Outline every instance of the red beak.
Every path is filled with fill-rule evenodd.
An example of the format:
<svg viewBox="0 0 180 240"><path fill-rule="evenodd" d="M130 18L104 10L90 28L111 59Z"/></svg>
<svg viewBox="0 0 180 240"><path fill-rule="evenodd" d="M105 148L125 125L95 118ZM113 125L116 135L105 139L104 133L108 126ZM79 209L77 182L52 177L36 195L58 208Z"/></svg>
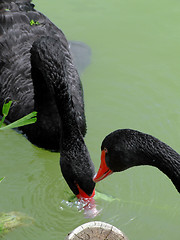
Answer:
<svg viewBox="0 0 180 240"><path fill-rule="evenodd" d="M95 187L94 189L91 195L92 196L87 195L79 186L77 183L77 187L79 191L79 194L75 196L79 199L83 199L86 198L90 199L94 197L95 193Z"/></svg>
<svg viewBox="0 0 180 240"><path fill-rule="evenodd" d="M101 163L98 171L93 180L95 183L100 181L107 177L109 175L113 173L108 167L105 160L105 157L107 150L103 149L105 150L102 150L101 155Z"/></svg>

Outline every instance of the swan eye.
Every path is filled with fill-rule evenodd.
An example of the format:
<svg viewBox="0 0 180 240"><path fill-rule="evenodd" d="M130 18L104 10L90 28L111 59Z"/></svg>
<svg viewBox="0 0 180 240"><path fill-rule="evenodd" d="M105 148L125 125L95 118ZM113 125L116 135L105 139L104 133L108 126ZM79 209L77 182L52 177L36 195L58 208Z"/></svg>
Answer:
<svg viewBox="0 0 180 240"><path fill-rule="evenodd" d="M106 154L108 151L105 147L104 150Z"/></svg>

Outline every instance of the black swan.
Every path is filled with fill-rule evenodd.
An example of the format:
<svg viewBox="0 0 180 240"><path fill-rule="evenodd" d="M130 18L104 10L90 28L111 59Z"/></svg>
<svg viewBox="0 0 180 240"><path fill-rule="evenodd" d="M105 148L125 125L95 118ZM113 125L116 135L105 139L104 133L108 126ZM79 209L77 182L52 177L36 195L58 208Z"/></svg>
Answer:
<svg viewBox="0 0 180 240"><path fill-rule="evenodd" d="M84 108L82 88L79 76L73 64L66 39L62 32L57 28L44 16L40 13L35 11L33 6L29 0L25 1L20 0L14 1L7 0L0 3L0 65L0 103L2 104L6 98L12 99L13 103L8 120L13 121L21 117L34 110L38 112L36 124L26 126L22 130L32 142L42 147L58 150L60 150L60 164L62 173L69 186L73 193L79 197L92 197L94 194L94 187L93 176L95 171L86 146L83 137L86 131L86 124L84 112Z"/></svg>
<svg viewBox="0 0 180 240"><path fill-rule="evenodd" d="M12 122L24 116L33 111L38 111L38 119L35 124L22 127L21 130L33 144L51 150L59 151L59 144L60 134L62 130L61 121L54 99L47 87L36 84L38 82L39 74L34 71L30 60L31 57L30 50L34 41L38 40L42 36L50 36L55 38L58 40L66 60L63 67L65 67L67 73L66 80L68 81L73 103L76 113L76 119L82 135L85 136L86 132L86 121L84 111L83 91L80 79L71 57L68 43L62 31L55 26L46 16L35 10L31 0L1 0L0 3L0 110L6 98L13 101L9 114L6 119L10 122Z"/></svg>
<svg viewBox="0 0 180 240"><path fill-rule="evenodd" d="M71 90L67 81L68 75L65 62L66 62L66 57L62 49L64 44L60 44L58 39L45 36L34 42L31 51L32 77L34 80L34 75L38 77L34 83L35 86L36 84L43 89L48 88L50 93L54 98L61 121L63 131L59 140L60 144L60 164L62 173L69 186L75 195L81 194L80 195L86 197L94 195L94 188L93 175L95 171L87 149L81 132L77 123L76 112L71 94ZM35 96L37 96L37 102L41 101L41 97L39 100L39 92L35 92ZM86 193L84 196L82 190Z"/></svg>
<svg viewBox="0 0 180 240"><path fill-rule="evenodd" d="M98 172L94 178L94 181L97 182L103 179L114 172L119 172L127 169L134 166L145 165L150 165L156 167L169 177L172 181L179 193L180 193L180 155L174 150L169 146L156 138L152 136L135 130L127 129L122 129L113 132L106 136L102 143L101 148L102 151L101 156L101 164Z"/></svg>

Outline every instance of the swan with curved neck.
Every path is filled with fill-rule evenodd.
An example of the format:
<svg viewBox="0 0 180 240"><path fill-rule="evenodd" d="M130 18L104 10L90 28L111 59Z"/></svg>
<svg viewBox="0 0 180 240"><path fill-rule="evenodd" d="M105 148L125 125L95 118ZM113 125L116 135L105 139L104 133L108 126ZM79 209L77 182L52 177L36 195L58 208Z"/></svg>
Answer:
<svg viewBox="0 0 180 240"><path fill-rule="evenodd" d="M2 0L0 4L0 106L7 97L14 101L8 117L8 121L13 121L35 110L38 112L36 124L25 126L22 129L30 141L38 146L53 150L60 150L60 164L62 173L72 192L79 197L92 197L94 194L94 187L93 176L95 172L93 164L83 138L86 132L86 123L84 111L84 106L82 86L77 70L74 66L67 41L63 33L42 14L36 11L30 0L12 1L14 0Z"/></svg>
<svg viewBox="0 0 180 240"><path fill-rule="evenodd" d="M94 182L98 182L114 172L118 172L123 171L131 167L143 165L150 165L156 167L170 178L173 183L180 194L180 155L174 150L169 146L156 138L152 136L135 130L127 129L122 129L113 132L106 136L102 143L101 148L101 164L99 170L94 178Z"/></svg>
<svg viewBox="0 0 180 240"><path fill-rule="evenodd" d="M50 93L54 98L55 104L56 104L61 121L63 132L62 130L59 142L60 146L60 164L62 173L69 186L75 195L86 198L94 196L94 189L95 183L93 182L94 166L89 155L89 153L84 141L82 134L77 123L76 113L73 102L70 88L68 83L66 80L68 77L68 72L66 68L66 58L62 51L63 45L59 43L58 39L47 37L42 37L33 44L31 52L32 76L35 88L35 90L37 86L37 90L41 86L44 88L48 88ZM36 96L39 100L42 92L37 92ZM34 75L40 77L35 80Z"/></svg>

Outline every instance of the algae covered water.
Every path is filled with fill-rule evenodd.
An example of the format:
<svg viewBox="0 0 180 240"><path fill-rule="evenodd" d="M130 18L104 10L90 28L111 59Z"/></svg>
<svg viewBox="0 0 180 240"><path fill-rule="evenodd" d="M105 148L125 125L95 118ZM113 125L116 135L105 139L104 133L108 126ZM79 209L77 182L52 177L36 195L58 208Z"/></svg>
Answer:
<svg viewBox="0 0 180 240"><path fill-rule="evenodd" d="M57 1L37 0L33 2L38 10L42 12L64 32L68 40L85 42L91 49L91 62L85 70L80 74L84 88L85 105L88 130L85 140L96 169L98 169L100 162L100 146L104 137L112 131L121 128L131 128L148 133L167 143L178 152L180 152L180 133L179 129L180 121L180 109L179 105L180 95L180 73L179 64L180 34L179 30L180 14L180 2L176 0L145 1L141 0L111 0L87 1L81 0ZM1 198L0 203L0 212L18 212L33 219L31 224L20 226L4 235L4 239L11 240L24 239L52 240L57 239L63 240L68 233L78 226L92 220L84 217L84 212L78 209L72 194L61 174L59 164L59 154L50 152L32 145L23 136L12 130L8 130L0 133L0 147L1 151L0 164L0 178L6 176L0 185ZM136 167L120 173L114 174L96 185L97 194L95 199L97 208L100 212L93 220L106 222L115 226L123 231L129 239L148 240L161 240L168 239L179 240L180 232L180 201L179 194L169 179L160 171L152 167Z"/></svg>

